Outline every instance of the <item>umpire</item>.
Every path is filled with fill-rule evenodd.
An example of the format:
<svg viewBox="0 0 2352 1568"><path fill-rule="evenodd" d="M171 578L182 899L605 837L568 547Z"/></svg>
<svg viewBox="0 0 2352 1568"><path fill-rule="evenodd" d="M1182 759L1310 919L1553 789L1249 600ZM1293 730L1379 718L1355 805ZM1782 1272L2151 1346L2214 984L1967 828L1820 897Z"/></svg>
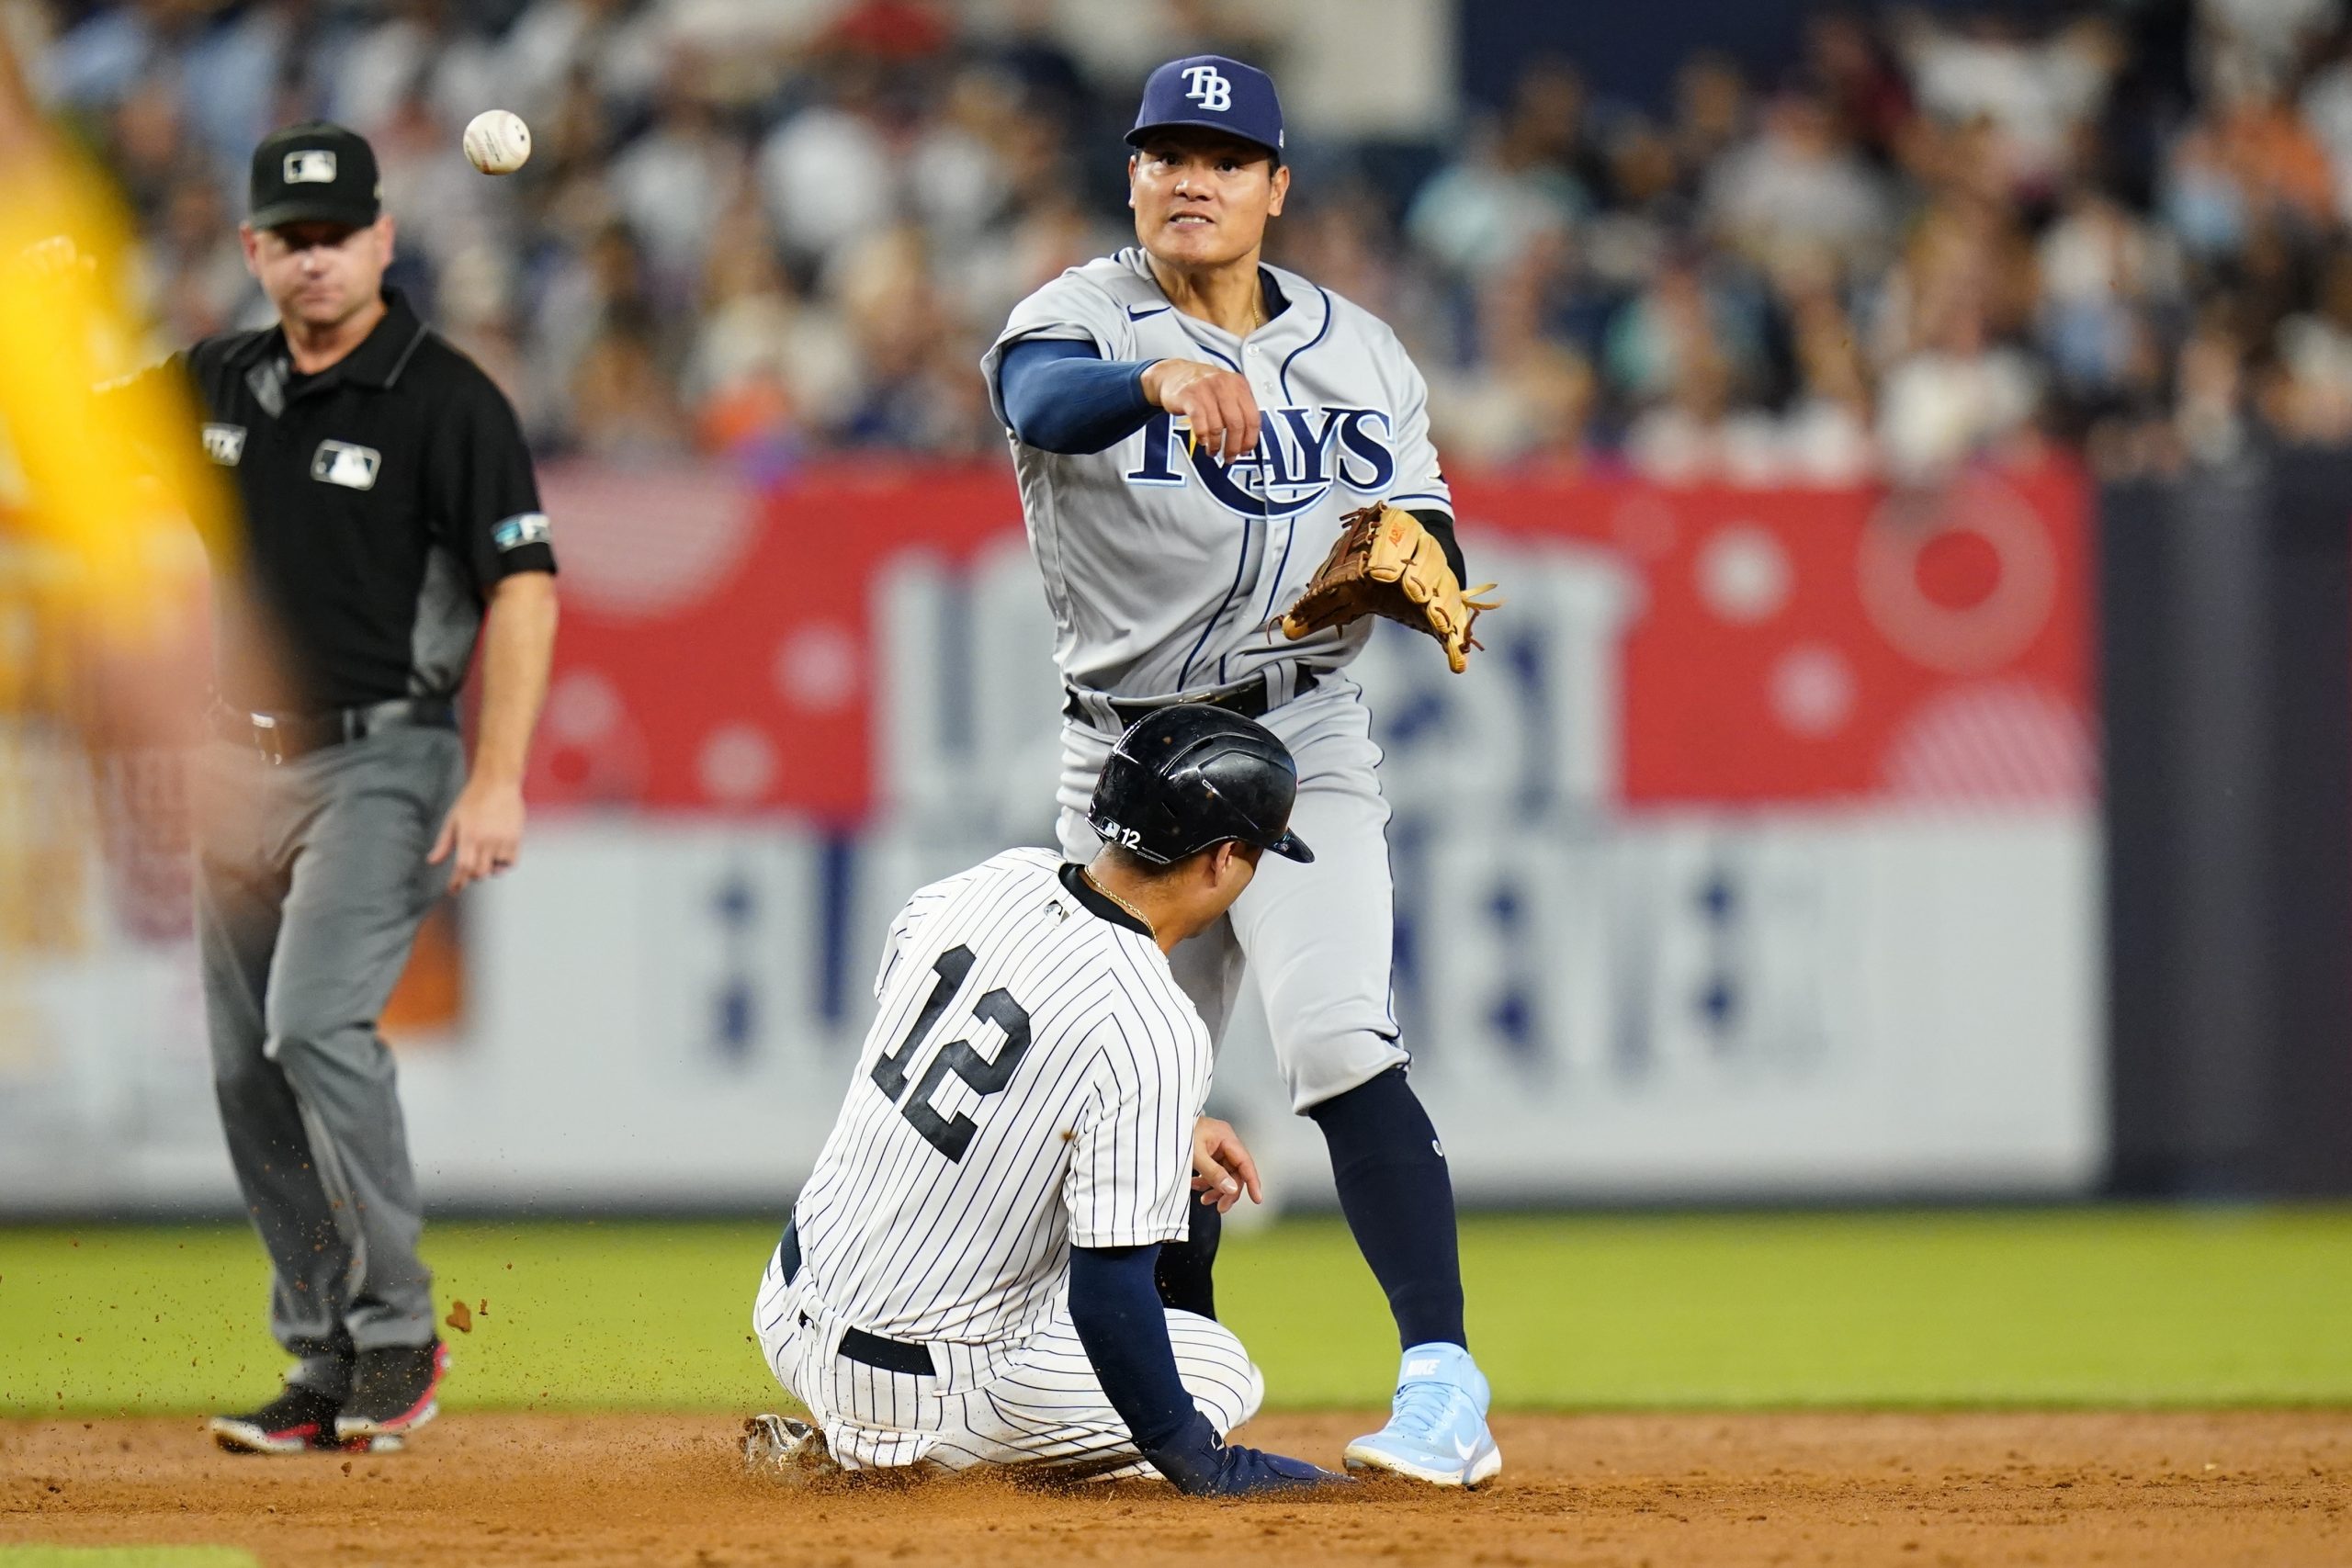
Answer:
<svg viewBox="0 0 2352 1568"><path fill-rule="evenodd" d="M276 131L254 151L243 252L278 316L276 327L209 338L170 363L197 385L207 454L234 479L245 525L240 542L213 541L218 626L214 732L198 768L198 931L218 1102L238 1184L273 1269L270 1328L297 1362L270 1404L209 1423L221 1447L273 1454L315 1448L390 1449L433 1416L447 1355L435 1336L428 1271L417 1254L422 1218L390 1055L376 1022L435 897L514 863L524 828L524 761L546 686L557 616L553 557L526 448L511 406L478 366L427 328L383 276L394 249L371 147L348 129L313 122ZM480 637L484 675L470 773L455 704Z"/></svg>

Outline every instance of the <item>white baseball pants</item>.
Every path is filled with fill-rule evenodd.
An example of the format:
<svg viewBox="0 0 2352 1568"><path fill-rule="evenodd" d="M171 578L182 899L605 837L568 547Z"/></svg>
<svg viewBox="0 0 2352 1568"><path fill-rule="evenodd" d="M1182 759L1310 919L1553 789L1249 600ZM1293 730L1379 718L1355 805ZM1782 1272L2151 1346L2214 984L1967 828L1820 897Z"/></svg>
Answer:
<svg viewBox="0 0 2352 1568"><path fill-rule="evenodd" d="M951 1472L985 1464L1042 1464L1107 1475L1152 1474L1102 1390L1064 1306L1027 1339L988 1344L936 1343L930 1348L937 1376L879 1370L840 1353L847 1324L824 1304L806 1266L788 1282L773 1253L757 1295L752 1321L763 1353L779 1383L808 1409L838 1461L851 1470L925 1465ZM1210 1319L1170 1309L1166 1316L1181 1378L1197 1406L1222 1436L1251 1418L1263 1400L1263 1377L1232 1332Z"/></svg>

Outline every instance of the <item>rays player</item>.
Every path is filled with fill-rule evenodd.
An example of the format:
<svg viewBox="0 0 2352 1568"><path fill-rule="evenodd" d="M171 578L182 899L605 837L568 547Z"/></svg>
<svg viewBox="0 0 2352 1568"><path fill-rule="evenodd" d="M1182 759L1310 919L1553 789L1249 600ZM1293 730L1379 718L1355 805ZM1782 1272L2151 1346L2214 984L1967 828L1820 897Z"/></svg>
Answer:
<svg viewBox="0 0 2352 1568"><path fill-rule="evenodd" d="M1069 270L1018 305L982 365L994 407L1011 434L1027 527L1057 626L1057 660L1066 690L1060 840L1072 861L1091 853L1087 795L1124 725L1172 699L1209 703L1263 720L1297 759L1297 825L1318 848L1314 863L1270 864L1223 919L1174 953L1174 970L1216 1038L1222 1033L1247 962L1256 974L1293 1107L1324 1131L1344 1215L1393 1309L1404 1351L1390 1421L1346 1449L1347 1465L1473 1486L1500 1470L1487 1420L1488 1387L1466 1348L1452 1187L1437 1134L1410 1085L1390 1002L1394 894L1368 711L1345 668L1371 634L1368 619L1286 640L1272 625L1299 596L1352 509L1379 502L1413 513L1439 541L1460 583L1449 491L1429 435L1425 382L1388 327L1354 304L1260 257L1266 227L1289 193L1281 111L1271 78L1229 58L1201 55L1154 71L1127 142L1136 246ZM1215 1213L1195 1206L1191 1240L1162 1261L1166 1299L1211 1314Z"/></svg>
<svg viewBox="0 0 2352 1568"><path fill-rule="evenodd" d="M1208 1318L1162 1306L1153 1279L1159 1244L1184 1236L1192 1190L1227 1207L1257 1175L1231 1129L1201 1116L1212 1064L1206 1030L1170 975L1166 952L1218 919L1250 883L1264 851L1304 864L1312 853L1286 826L1297 787L1295 763L1263 727L1211 706L1174 705L1145 716L1119 741L1092 794L1090 813L1104 841L1083 868L1046 849L1015 849L916 893L891 925L876 988L879 1005L842 1108L761 1282L752 1320L772 1371L812 1415L830 1460L853 1470L1038 1463L1096 1475L1151 1468L1190 1495L1233 1495L1342 1481L1315 1465L1222 1442L1262 1399L1262 1378L1232 1332ZM747 1457L761 1465L803 1465L816 1436L773 1415L747 1427Z"/></svg>

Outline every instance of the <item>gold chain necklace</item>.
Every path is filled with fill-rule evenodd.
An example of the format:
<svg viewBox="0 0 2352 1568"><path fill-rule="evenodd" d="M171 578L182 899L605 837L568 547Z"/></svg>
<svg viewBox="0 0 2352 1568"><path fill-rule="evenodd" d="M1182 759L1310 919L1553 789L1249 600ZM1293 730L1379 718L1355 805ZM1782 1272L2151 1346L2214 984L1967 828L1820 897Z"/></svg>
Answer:
<svg viewBox="0 0 2352 1568"><path fill-rule="evenodd" d="M1136 907L1103 886L1084 868L1080 868L1080 875L1086 885L1125 911L1138 923L1156 942L1156 931L1151 921Z"/></svg>

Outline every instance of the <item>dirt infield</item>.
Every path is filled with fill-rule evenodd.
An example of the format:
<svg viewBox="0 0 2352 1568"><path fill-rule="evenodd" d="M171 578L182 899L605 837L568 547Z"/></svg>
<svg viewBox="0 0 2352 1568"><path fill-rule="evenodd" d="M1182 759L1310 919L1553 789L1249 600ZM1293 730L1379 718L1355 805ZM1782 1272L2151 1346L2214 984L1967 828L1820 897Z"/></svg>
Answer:
<svg viewBox="0 0 2352 1568"><path fill-rule="evenodd" d="M443 1419L401 1456L255 1459L216 1452L189 1420L0 1422L0 1542L242 1544L273 1565L325 1562L863 1565L952 1562L1023 1568L1156 1562L1666 1564L2340 1564L2352 1561L2352 1412L2189 1414L1604 1416L1502 1417L1505 1476L1475 1496L1389 1485L1327 1500L1198 1505L1146 1483L1098 1486L1062 1495L964 1479L911 1488L783 1490L740 1474L728 1423L708 1417L458 1415ZM1329 1460L1363 1422L1342 1416L1267 1417L1249 1430L1253 1441Z"/></svg>

